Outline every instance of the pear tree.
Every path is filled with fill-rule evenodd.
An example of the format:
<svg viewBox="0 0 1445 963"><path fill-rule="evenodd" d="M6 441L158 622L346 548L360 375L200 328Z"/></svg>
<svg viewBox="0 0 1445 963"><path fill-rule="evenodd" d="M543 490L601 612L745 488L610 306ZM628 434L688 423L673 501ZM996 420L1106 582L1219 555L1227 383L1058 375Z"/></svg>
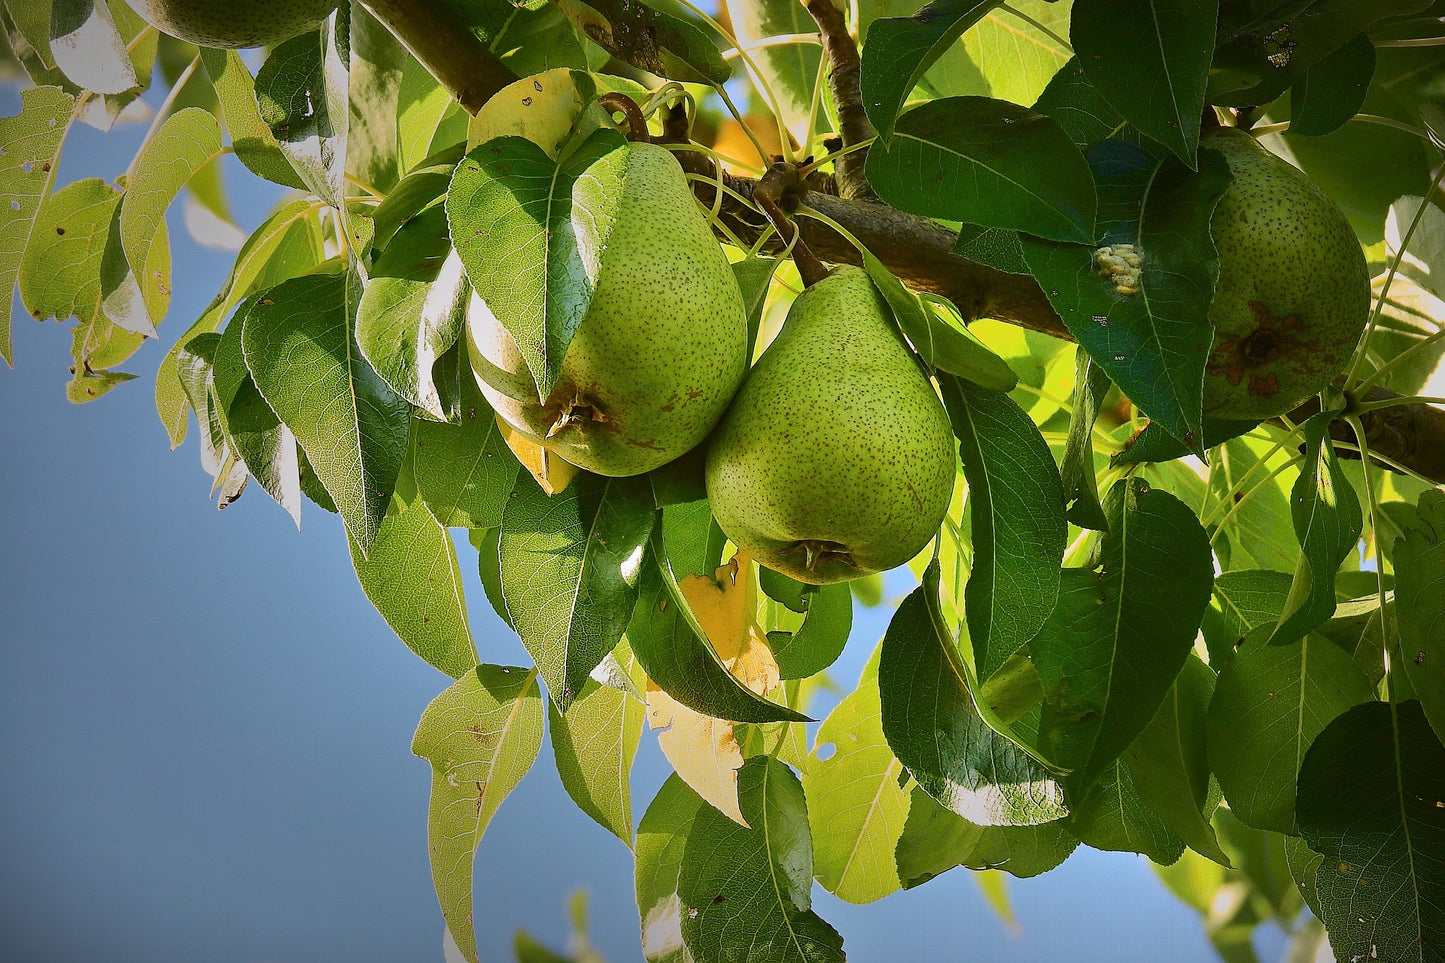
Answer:
<svg viewBox="0 0 1445 963"><path fill-rule="evenodd" d="M843 961L847 940L813 906L814 887L867 904L962 866L988 884L1050 872L1081 846L1146 855L1227 960L1255 959L1249 935L1270 922L1289 933L1291 959L1445 961L1445 215L1444 4L1427 0L1149 3L1144 0L727 0L700 8L688 0L266 0L2 0L9 64L29 78L18 115L0 120L0 271L22 313L71 327L70 401L149 389L168 443L197 449L221 507L250 492L291 514L335 513L360 585L405 645L453 680L420 717L412 750L432 766L428 833L439 915L463 957L476 961L472 859L489 822L551 735L562 784L580 809L634 852L640 941L648 961ZM169 213L179 200L226 211L218 166L229 157L286 194L239 249L225 283L200 317L170 317ZM114 179L58 177L69 129L127 124L151 107L135 161ZM470 567L534 664L500 666L467 630L459 571ZM632 799L628 771L640 740L655 738L676 770L653 799ZM883 572L910 580L881 639L849 637L853 605L880 605ZM873 652L858 680L829 671L847 645ZM139 351L161 359L152 387L123 370ZM830 681L847 692L820 721L818 693ZM0 353L13 365L10 313L0 320Z"/></svg>

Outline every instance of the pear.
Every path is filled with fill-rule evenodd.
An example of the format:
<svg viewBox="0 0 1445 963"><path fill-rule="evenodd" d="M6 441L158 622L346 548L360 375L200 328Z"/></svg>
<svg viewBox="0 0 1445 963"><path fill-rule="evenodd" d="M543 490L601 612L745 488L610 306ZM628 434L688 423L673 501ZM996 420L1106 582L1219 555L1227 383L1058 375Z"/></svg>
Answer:
<svg viewBox="0 0 1445 963"><path fill-rule="evenodd" d="M1219 255L1220 273L1208 315L1216 334L1207 363L1204 391L1204 414L1225 419L1260 420L1290 411L1326 386L1350 358L1367 321L1371 285L1362 249L1348 221L1333 200L1298 169L1270 152L1244 131L1230 128L1207 131L1201 144L1223 152L1234 178L1212 214L1211 231Z"/></svg>
<svg viewBox="0 0 1445 963"><path fill-rule="evenodd" d="M142 18L162 32L179 39L205 47L236 48L272 45L316 28L337 5L337 0L141 0L131 5Z"/></svg>
<svg viewBox="0 0 1445 963"><path fill-rule="evenodd" d="M728 537L766 566L804 582L818 584L857 578L903 564L917 554L937 531L950 502L955 475L954 445L948 418L932 386L894 328L886 302L862 269L843 265L807 289L795 301L780 332L751 370L709 448L705 483L715 517Z"/></svg>
<svg viewBox="0 0 1445 963"><path fill-rule="evenodd" d="M615 477L642 474L673 460L701 442L718 422L746 372L748 331L744 304L734 273L694 199L679 164L666 148L637 142L620 149L629 150L622 198L601 261L594 294L564 357L556 387L541 401L515 342L479 297L473 296L468 310L467 341L473 369L485 398L507 423L569 462L594 473Z"/></svg>

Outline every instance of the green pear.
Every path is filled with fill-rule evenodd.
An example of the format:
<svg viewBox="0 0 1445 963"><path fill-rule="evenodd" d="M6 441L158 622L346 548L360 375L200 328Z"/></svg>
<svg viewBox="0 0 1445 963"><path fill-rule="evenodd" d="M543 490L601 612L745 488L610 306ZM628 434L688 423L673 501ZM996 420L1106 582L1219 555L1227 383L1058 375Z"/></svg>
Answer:
<svg viewBox="0 0 1445 963"><path fill-rule="evenodd" d="M1348 221L1333 200L1298 169L1268 151L1246 132L1230 128L1207 131L1201 144L1224 154L1234 178L1212 214L1211 231L1219 256L1220 274L1208 315L1216 331L1207 364L1204 391L1204 414L1225 419L1258 420L1288 412L1330 383L1352 355L1368 317L1371 284L1362 249Z"/></svg>
<svg viewBox="0 0 1445 963"><path fill-rule="evenodd" d="M235 48L273 45L317 27L337 5L337 0L141 0L131 4L139 15L163 33L204 47Z"/></svg>
<svg viewBox="0 0 1445 963"><path fill-rule="evenodd" d="M601 261L594 294L564 357L558 382L547 398L540 400L516 343L479 297L473 296L468 312L467 343L474 371L483 394L503 420L570 463L599 474L616 477L644 473L671 461L699 444L718 422L747 370L747 319L737 280L670 151L652 144L634 143L621 148L630 151L622 198Z"/></svg>
<svg viewBox="0 0 1445 963"><path fill-rule="evenodd" d="M750 372L711 444L706 465L706 486L714 514L726 535L763 565L805 582L819 584L856 578L903 564L917 554L937 531L949 505L955 476L955 449L948 418L932 386L894 328L886 302L862 269L844 265L807 289L795 301L780 332Z"/></svg>

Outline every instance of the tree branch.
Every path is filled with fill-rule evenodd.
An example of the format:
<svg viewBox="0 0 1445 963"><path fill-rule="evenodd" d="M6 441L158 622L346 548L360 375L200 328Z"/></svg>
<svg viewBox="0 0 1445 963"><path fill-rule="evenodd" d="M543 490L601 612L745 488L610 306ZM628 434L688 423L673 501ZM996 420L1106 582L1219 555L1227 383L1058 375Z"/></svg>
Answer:
<svg viewBox="0 0 1445 963"><path fill-rule="evenodd" d="M829 0L805 0L805 7L819 27L825 54L829 61L829 85L838 113L842 145L845 149L865 142L876 135L866 113L861 96L861 61L857 46L848 30L844 14ZM865 147L838 157L834 162L840 194L845 198L876 200L876 195L864 175L867 151Z"/></svg>
<svg viewBox="0 0 1445 963"><path fill-rule="evenodd" d="M362 7L391 32L455 99L470 114L474 115L489 98L518 77L491 52L452 11L446 4L432 0L359 0Z"/></svg>
<svg viewBox="0 0 1445 963"><path fill-rule="evenodd" d="M954 232L930 220L902 212L877 201L810 190L805 192L795 222L802 240L823 262L861 264L861 256L845 237L806 213L811 209L830 218L855 237L911 288L939 295L952 303L966 321L989 317L1068 340L1073 339L1032 276L1007 273L953 254ZM395 35L465 108L474 113L487 99L516 77L441 4L425 0L361 0L363 6ZM1361 416L1371 450L1435 482L1445 484L1445 410L1421 403L1370 410ZM683 149L675 152L683 168L694 176L694 191L705 206L713 206L718 182L724 187L719 219L744 243L751 245L769 233L763 251L778 254L786 247L752 200L758 182L718 171L703 152ZM663 141L683 145L687 140L686 113L679 104L665 117ZM1331 434L1343 441L1354 442L1349 425L1336 421ZM847 183L844 164L839 167L839 184ZM1392 396L1371 391L1366 401ZM828 0L807 0L810 11ZM846 157L862 158L862 150Z"/></svg>

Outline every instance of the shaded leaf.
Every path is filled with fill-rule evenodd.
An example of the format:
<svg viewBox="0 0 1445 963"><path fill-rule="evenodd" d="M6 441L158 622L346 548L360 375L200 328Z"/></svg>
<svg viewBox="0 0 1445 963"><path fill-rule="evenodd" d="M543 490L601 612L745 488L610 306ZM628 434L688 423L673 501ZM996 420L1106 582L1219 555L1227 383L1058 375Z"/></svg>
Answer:
<svg viewBox="0 0 1445 963"><path fill-rule="evenodd" d="M469 628L460 569L451 535L431 514L423 500L413 495L407 502L399 494L393 499L369 552L364 555L354 541L349 541L351 559L362 588L377 610L407 646L429 664L453 678L459 678L477 665L478 657Z"/></svg>
<svg viewBox="0 0 1445 963"><path fill-rule="evenodd" d="M460 418L458 425L418 419L413 426L413 468L418 489L437 519L445 526L478 529L493 528L501 524L504 507L515 481L518 464L504 440L497 420L482 397L469 368L461 373Z"/></svg>
<svg viewBox="0 0 1445 963"><path fill-rule="evenodd" d="M818 963L844 960L841 935L811 910L812 852L806 803L802 787L792 769L766 756L755 756L739 772L739 800L750 829L737 824L711 808L700 809L690 828L677 880L685 945L701 960L767 959L771 963Z"/></svg>
<svg viewBox="0 0 1445 963"><path fill-rule="evenodd" d="M867 176L883 200L913 213L968 222L984 226L1021 230L1059 241L1090 242L1094 236L1096 202L1093 176L1083 156L1053 119L1018 105L979 96L933 100L900 116L891 137L877 142L868 153Z"/></svg>
<svg viewBox="0 0 1445 963"><path fill-rule="evenodd" d="M1086 75L1108 102L1137 128L1169 148L1189 167L1193 169L1218 16L1218 0L1184 3L1161 3L1156 0L1075 0L1072 13L1070 38Z"/></svg>
<svg viewBox="0 0 1445 963"><path fill-rule="evenodd" d="M1141 853L1159 865L1168 865L1178 860L1185 850L1185 842L1141 797L1128 763L1119 758L1105 768L1081 801L1070 800L1073 811L1070 827L1081 841L1092 847L1107 851Z"/></svg>
<svg viewBox="0 0 1445 963"><path fill-rule="evenodd" d="M934 562L921 587L913 591L897 608L882 642L879 675L883 731L893 752L920 786L945 807L979 825L1034 825L1064 816L1062 788L1051 773L1024 748L990 728L978 711L958 652L946 632L929 592L937 593L938 573Z"/></svg>
<svg viewBox="0 0 1445 963"><path fill-rule="evenodd" d="M881 136L888 137L893 131L894 123L908 96L931 66L950 48L961 35L999 4L999 0L935 0L909 17L881 18L869 24L861 55L861 90L864 106L870 120Z"/></svg>
<svg viewBox="0 0 1445 963"><path fill-rule="evenodd" d="M1357 706L1331 722L1308 750L1299 775L1296 812L1300 833L1311 849L1323 856L1313 882L1336 959L1369 958L1414 963L1438 959L1440 946L1445 946L1445 810L1445 748L1429 725L1418 701L1397 704L1372 702Z"/></svg>
<svg viewBox="0 0 1445 963"><path fill-rule="evenodd" d="M346 278L333 275L313 275L286 280L257 299L245 316L242 341L247 366L261 394L283 423L290 427L322 485L334 501L350 535L364 554L378 535L407 447L411 409L366 364L355 344L348 317Z"/></svg>
<svg viewBox="0 0 1445 963"><path fill-rule="evenodd" d="M830 667L843 652L852 627L852 594L847 584L835 583L814 588L802 594L802 603L805 607L805 617L801 626L792 632L772 631L766 633L782 679L805 679Z"/></svg>
<svg viewBox="0 0 1445 963"><path fill-rule="evenodd" d="M1101 531L1107 529L1107 521L1100 503L1096 477L1092 435L1099 408L1111 385L1103 369L1093 362L1084 348L1076 348L1075 381L1067 440L1060 471L1068 521L1082 527Z"/></svg>
<svg viewBox="0 0 1445 963"><path fill-rule="evenodd" d="M1396 579L1396 614L1398 619L1400 646L1406 672L1420 701L1423 712L1438 736L1445 742L1445 584L1445 502L1445 493L1433 489L1421 493L1415 515L1400 538L1396 539L1391 553Z"/></svg>
<svg viewBox="0 0 1445 963"><path fill-rule="evenodd" d="M305 186L291 166L271 129L261 117L255 91L255 82L238 51L201 48L202 62L215 90L223 120L237 158L245 167L258 176L286 187L301 188Z"/></svg>
<svg viewBox="0 0 1445 963"><path fill-rule="evenodd" d="M644 546L655 522L651 494L644 480L604 478L588 474L579 476L563 493L549 497L537 486L523 481L514 486L502 510L500 554L502 588L510 620L538 666L550 694L564 714L585 683L589 674L620 640L631 619L637 597Z"/></svg>
<svg viewBox="0 0 1445 963"><path fill-rule="evenodd" d="M1376 65L1375 47L1367 35L1361 33L1303 72L1292 88L1291 99L1290 132L1299 135L1322 135L1337 129L1352 118L1363 106Z"/></svg>
<svg viewBox="0 0 1445 963"><path fill-rule="evenodd" d="M273 47L255 77L254 87L259 116L271 133L277 146L306 188L333 206L343 207L347 133L347 63L341 59L333 32L329 27L318 34L310 31Z"/></svg>
<svg viewBox="0 0 1445 963"><path fill-rule="evenodd" d="M564 788L581 810L628 845L632 846L631 770L643 727L644 706L635 696L613 686L601 684L595 677L588 681L564 716L553 702L549 704L549 727L557 770Z"/></svg>
<svg viewBox="0 0 1445 963"><path fill-rule="evenodd" d="M731 66L721 55L718 45L708 33L692 23L634 0L554 0L570 20L589 38L621 60L661 77L677 80L708 83L723 83L731 77Z"/></svg>
<svg viewBox="0 0 1445 963"><path fill-rule="evenodd" d="M643 954L648 963L692 963L693 957L683 943L681 924L683 913L678 887L682 859L695 819L708 805L675 774L668 777L647 809L638 827L635 849L635 890L640 917Z"/></svg>
<svg viewBox="0 0 1445 963"><path fill-rule="evenodd" d="M1175 159L1156 160L1132 145L1108 141L1089 152L1099 188L1099 248L1082 248L1023 237L1024 257L1066 326L1114 383L1156 423L1196 452L1201 451L1204 368L1213 333L1207 314L1218 272L1218 260L1209 229L1213 208L1229 183L1229 168L1217 151L1202 151L1197 174Z"/></svg>
<svg viewBox="0 0 1445 963"><path fill-rule="evenodd" d="M430 762L433 770L427 830L433 880L447 928L470 963L477 963L472 914L473 860L482 836L499 806L530 768L540 749L543 731L543 708L534 670L483 664L476 667L433 700L422 716L412 743L412 752Z"/></svg>
<svg viewBox="0 0 1445 963"><path fill-rule="evenodd" d="M1021 878L1037 876L1061 865L1080 843L1062 819L1031 826L978 826L939 805L933 798L915 786L907 799L907 818L896 848L897 872L906 890L916 887L957 866L978 870L996 869Z"/></svg>
<svg viewBox="0 0 1445 963"><path fill-rule="evenodd" d="M965 593L965 608L979 679L986 680L1018 649L1037 633L1051 613L1059 591L1060 567L1067 538L1062 484L1051 452L1031 418L1005 393L990 391L954 378L939 381L945 404L959 442L963 471L969 487L969 507L974 557Z"/></svg>
<svg viewBox="0 0 1445 963"><path fill-rule="evenodd" d="M1335 412L1321 412L1305 423L1306 453L1290 499L1294 530L1302 549L1280 621L1270 640L1272 644L1284 644L1300 638L1329 619L1336 610L1334 576L1344 559L1355 550L1362 528L1362 514L1356 495L1336 458L1328 430Z"/></svg>
<svg viewBox="0 0 1445 963"><path fill-rule="evenodd" d="M1210 597L1213 564L1207 536L1190 510L1174 496L1133 479L1117 483L1103 500L1109 531L1100 535L1097 555L1102 570L1065 569L1057 608L1029 645L1045 694L1040 737L1056 761L1077 770L1070 785L1075 792L1084 791L1150 722L1184 664Z"/></svg>
<svg viewBox="0 0 1445 963"><path fill-rule="evenodd" d="M1213 601L1200 626L1210 655L1210 666L1221 672L1253 630L1262 625L1278 623L1292 581L1291 576L1282 572L1267 570L1238 570L1221 573L1215 580Z"/></svg>

